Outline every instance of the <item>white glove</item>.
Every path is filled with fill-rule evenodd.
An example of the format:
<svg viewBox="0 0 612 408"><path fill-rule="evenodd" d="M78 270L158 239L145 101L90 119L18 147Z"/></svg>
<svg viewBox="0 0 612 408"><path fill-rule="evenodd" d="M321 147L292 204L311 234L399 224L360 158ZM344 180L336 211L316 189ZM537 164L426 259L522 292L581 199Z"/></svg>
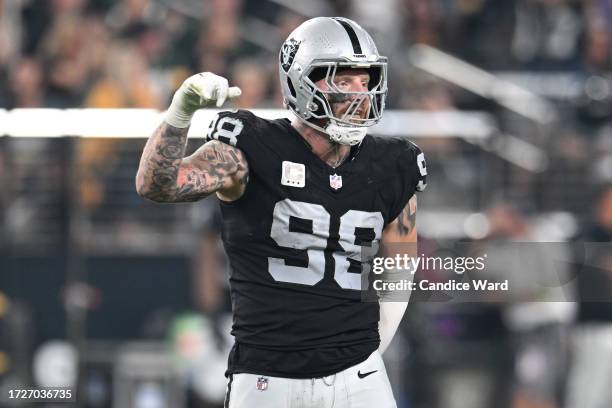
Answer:
<svg viewBox="0 0 612 408"><path fill-rule="evenodd" d="M189 126L193 115L198 109L211 106L215 103L217 108L221 107L227 98L235 98L241 94L240 88L236 87L230 87L226 78L217 75L209 72L204 72L192 76L186 79L181 86L175 93L170 106L166 114L165 121L170 125L179 128L184 128Z"/></svg>

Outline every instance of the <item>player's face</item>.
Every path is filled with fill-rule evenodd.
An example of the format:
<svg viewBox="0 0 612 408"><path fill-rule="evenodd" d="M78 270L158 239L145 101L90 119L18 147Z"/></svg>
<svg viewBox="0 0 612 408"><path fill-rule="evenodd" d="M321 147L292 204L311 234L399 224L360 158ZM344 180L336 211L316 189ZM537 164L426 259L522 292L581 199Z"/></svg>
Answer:
<svg viewBox="0 0 612 408"><path fill-rule="evenodd" d="M348 92L367 92L370 79L368 71L364 69L346 69L337 71L334 79L334 83L340 90ZM360 96L354 94L333 94L328 96L333 112L336 117L342 117L351 106L351 103ZM351 118L366 119L369 113L370 104L369 97L364 97L357 107L351 108L352 113ZM315 83L321 90L330 90L325 82L324 78Z"/></svg>

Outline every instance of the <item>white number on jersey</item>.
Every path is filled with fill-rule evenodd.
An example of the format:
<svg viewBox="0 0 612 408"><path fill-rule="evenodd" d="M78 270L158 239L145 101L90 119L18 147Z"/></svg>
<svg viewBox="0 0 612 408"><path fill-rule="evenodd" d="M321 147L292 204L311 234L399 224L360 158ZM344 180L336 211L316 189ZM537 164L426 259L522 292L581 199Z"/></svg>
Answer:
<svg viewBox="0 0 612 408"><path fill-rule="evenodd" d="M306 267L287 265L284 259L268 257L269 272L276 281L309 285L314 285L323 279L325 270L325 256L324 252L330 235L331 218L329 212L321 205L302 202L285 199L277 203L274 209L271 236L279 246L294 249L307 250L308 263ZM378 249L378 243L381 237L384 222L381 212L369 212L350 210L340 218L339 242L344 252L334 252L333 257L335 261L334 280L344 289L361 289L361 274L349 272L350 263L349 259L359 262L367 262L374 256ZM291 217L299 219L310 227L308 232L290 231ZM365 242L359 242L358 229L365 229L373 231L372 239Z"/></svg>
<svg viewBox="0 0 612 408"><path fill-rule="evenodd" d="M233 146L236 146L237 142L237 136L242 132L244 125L240 119L227 116L218 116L216 120L213 120L210 125L207 137L208 141L213 139L228 143ZM219 140L224 139L226 140Z"/></svg>

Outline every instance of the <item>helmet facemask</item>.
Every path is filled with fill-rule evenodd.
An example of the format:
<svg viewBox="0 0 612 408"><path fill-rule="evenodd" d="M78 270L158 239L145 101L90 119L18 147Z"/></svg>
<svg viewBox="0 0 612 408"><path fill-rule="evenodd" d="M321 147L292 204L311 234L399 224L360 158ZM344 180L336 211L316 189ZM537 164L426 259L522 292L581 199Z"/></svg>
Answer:
<svg viewBox="0 0 612 408"><path fill-rule="evenodd" d="M375 63L357 64L353 62L335 61L315 62L307 72L300 77L302 88L306 93L305 123L316 129L329 134L332 140L339 143L352 145L360 143L367 131L367 127L376 124L382 116L387 90L387 64L385 60ZM370 79L367 91L352 91L339 88L336 79L337 73L350 69L363 69L369 73ZM333 104L347 101L351 101L343 112L336 114L333 108ZM367 109L364 115L358 113L359 109ZM319 86L321 79L325 83L325 88Z"/></svg>

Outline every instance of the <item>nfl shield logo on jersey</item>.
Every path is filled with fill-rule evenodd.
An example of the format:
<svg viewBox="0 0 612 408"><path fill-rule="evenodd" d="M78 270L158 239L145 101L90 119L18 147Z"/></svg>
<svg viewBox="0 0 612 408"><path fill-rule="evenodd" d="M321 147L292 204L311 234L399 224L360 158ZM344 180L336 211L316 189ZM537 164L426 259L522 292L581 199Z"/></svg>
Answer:
<svg viewBox="0 0 612 408"><path fill-rule="evenodd" d="M265 391L268 387L268 379L264 377L259 377L257 381L256 388L261 391Z"/></svg>
<svg viewBox="0 0 612 408"><path fill-rule="evenodd" d="M342 176L335 174L329 176L330 182L330 187L336 190L340 189L342 186Z"/></svg>

